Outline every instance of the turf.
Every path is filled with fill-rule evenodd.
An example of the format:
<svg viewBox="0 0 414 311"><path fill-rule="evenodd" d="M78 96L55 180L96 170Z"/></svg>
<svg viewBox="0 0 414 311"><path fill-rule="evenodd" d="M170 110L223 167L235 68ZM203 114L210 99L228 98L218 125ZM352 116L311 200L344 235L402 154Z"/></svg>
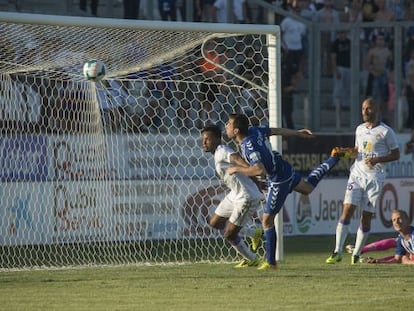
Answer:
<svg viewBox="0 0 414 311"><path fill-rule="evenodd" d="M404 265L374 265L362 264L355 266L350 266L350 255L345 254L343 262L333 265L324 264L333 243L333 237L297 237L285 239L286 253L278 271L258 271L254 268L234 269L233 264L223 263L215 264L197 263L173 265L107 267L58 270L44 270L0 272L0 310L171 310L384 310L409 308L414 286L412 281L414 274L413 267ZM372 253L376 256L390 253ZM378 238L373 236L370 240Z"/></svg>

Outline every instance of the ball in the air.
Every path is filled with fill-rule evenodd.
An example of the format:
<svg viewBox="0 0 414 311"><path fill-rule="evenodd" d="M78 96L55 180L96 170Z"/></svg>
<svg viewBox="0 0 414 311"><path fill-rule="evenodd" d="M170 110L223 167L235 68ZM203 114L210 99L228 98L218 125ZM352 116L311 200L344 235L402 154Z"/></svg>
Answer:
<svg viewBox="0 0 414 311"><path fill-rule="evenodd" d="M106 70L105 64L102 61L94 59L86 62L85 63L83 67L83 74L86 79L90 81L96 82L99 81L105 76Z"/></svg>

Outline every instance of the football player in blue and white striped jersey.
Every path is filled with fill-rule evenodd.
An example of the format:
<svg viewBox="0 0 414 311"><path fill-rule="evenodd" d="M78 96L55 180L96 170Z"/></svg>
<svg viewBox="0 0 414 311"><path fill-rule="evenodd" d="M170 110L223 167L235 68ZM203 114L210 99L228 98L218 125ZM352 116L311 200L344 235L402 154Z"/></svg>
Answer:
<svg viewBox="0 0 414 311"><path fill-rule="evenodd" d="M285 128L270 128L266 126L255 126L249 127L249 120L244 114L230 114L228 122L226 124L226 133L228 137L235 140L240 146L242 155L249 164L249 166L233 166L226 169L229 174L241 173L251 176L266 176L268 190L266 204L264 209L262 225L264 229L266 260L258 269L262 270L273 269L277 268L275 255L277 239L274 222L275 215L281 210L288 194L294 190L303 194L310 194L319 182L338 162L341 156L335 154L338 148L334 148L330 157L311 172L305 180L298 172L296 172L291 164L282 158L281 154L272 150L268 137L272 135L289 136L293 136L307 138L314 136L310 130L304 129L299 131Z"/></svg>

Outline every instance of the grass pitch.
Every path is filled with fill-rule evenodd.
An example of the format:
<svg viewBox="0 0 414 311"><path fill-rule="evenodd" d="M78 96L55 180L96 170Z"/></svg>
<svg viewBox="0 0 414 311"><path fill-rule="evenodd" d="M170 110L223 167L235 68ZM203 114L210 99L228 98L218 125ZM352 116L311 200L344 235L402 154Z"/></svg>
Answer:
<svg viewBox="0 0 414 311"><path fill-rule="evenodd" d="M285 237L285 260L281 263L279 271L258 271L254 268L234 269L232 264L189 264L154 266L131 266L127 267L24 271L14 272L0 272L0 310L168 310L341 310L394 310L410 308L412 304L414 270L412 266L400 265L373 265L363 264L350 266L350 255L345 254L343 262L333 265L324 264L333 246L333 237ZM369 254L373 256L385 256L391 252ZM371 241L383 236L372 236Z"/></svg>

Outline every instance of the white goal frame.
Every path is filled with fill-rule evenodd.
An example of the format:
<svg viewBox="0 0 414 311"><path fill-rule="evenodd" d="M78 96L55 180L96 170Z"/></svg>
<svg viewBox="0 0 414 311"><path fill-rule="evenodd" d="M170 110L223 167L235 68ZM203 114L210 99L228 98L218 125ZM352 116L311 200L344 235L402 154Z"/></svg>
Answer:
<svg viewBox="0 0 414 311"><path fill-rule="evenodd" d="M150 21L98 18L47 15L0 12L0 22L7 23L38 25L63 26L77 26L101 28L170 31L178 31L182 32L191 31L247 35L252 33L262 35L266 35L267 39L268 60L269 64L268 73L269 78L268 81L267 99L269 112L269 127L282 127L281 108L281 49L280 28L276 25L253 25L206 23L178 22ZM276 228L278 239L278 245L276 253L276 258L283 261L283 211L276 216ZM274 149L282 152L282 142L281 137L271 137L271 142ZM107 77L111 77L111 72L109 72Z"/></svg>

